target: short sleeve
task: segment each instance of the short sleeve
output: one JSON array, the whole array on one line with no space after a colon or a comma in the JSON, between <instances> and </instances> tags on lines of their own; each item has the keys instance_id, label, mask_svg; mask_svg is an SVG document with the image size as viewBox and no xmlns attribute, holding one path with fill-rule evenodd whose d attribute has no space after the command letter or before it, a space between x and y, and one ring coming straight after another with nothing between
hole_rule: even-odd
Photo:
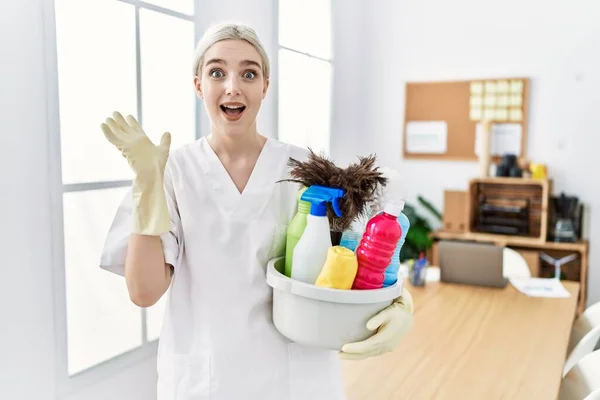
<instances>
[{"instance_id":1,"label":"short sleeve","mask_svg":"<svg viewBox=\"0 0 600 400\"><path fill-rule=\"evenodd\" d=\"M102 250L100 264L100 268L125 277L125 261L127 253L129 240L133 224L132 217L132 194L130 189L127 193L116 211L115 215L106 237L104 246ZM165 263L170 264L176 269L178 268L180 256L182 252L183 244L183 239L181 235L181 222L173 185L173 180L171 170L171 164L169 160L165 169L164 182L165 194L171 222L171 230L161 235L161 238Z\"/></svg>"},{"instance_id":2,"label":"short sleeve","mask_svg":"<svg viewBox=\"0 0 600 400\"><path fill-rule=\"evenodd\" d=\"M179 209L174 187L174 182L172 168L172 164L168 163L165 172L164 182L166 199L169 211L171 222L171 230L161 236L163 247L163 251L166 263L172 265L176 270L179 265L179 261L183 251L183 242L182 227Z\"/></svg>"}]
</instances>

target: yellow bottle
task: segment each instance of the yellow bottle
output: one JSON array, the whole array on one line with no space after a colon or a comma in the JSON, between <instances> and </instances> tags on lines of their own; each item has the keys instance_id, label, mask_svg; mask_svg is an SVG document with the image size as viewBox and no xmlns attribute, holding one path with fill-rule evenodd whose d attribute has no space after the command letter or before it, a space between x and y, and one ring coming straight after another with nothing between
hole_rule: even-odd
<instances>
[{"instance_id":1,"label":"yellow bottle","mask_svg":"<svg viewBox=\"0 0 600 400\"><path fill-rule=\"evenodd\" d=\"M337 289L351 289L357 272L358 265L356 256L352 251L344 247L338 246L334 246L329 248L326 261L315 283L316 286Z\"/></svg>"}]
</instances>

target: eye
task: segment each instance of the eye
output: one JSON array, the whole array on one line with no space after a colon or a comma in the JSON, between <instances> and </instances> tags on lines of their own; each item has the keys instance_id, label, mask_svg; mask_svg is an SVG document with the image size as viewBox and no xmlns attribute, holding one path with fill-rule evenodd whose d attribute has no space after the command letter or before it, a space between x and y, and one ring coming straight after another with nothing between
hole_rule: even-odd
<instances>
[{"instance_id":1,"label":"eye","mask_svg":"<svg viewBox=\"0 0 600 400\"><path fill-rule=\"evenodd\" d=\"M210 76L214 78L222 78L224 75L223 71L222 71L219 69L214 69L210 71Z\"/></svg>"},{"instance_id":2,"label":"eye","mask_svg":"<svg viewBox=\"0 0 600 400\"><path fill-rule=\"evenodd\" d=\"M245 79L249 79L251 80L256 78L257 73L255 71L249 70L245 72L244 72L243 76Z\"/></svg>"}]
</instances>

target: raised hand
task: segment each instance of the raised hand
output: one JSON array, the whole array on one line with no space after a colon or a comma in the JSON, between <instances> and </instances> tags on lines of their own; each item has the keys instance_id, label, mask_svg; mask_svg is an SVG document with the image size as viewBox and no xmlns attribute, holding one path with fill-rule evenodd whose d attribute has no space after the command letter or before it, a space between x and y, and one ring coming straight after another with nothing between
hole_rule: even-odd
<instances>
[{"instance_id":1,"label":"raised hand","mask_svg":"<svg viewBox=\"0 0 600 400\"><path fill-rule=\"evenodd\" d=\"M135 118L130 115L125 119L119 112L113 112L113 118L107 118L105 123L101 123L101 128L109 142L119 149L123 155L128 161L136 176L155 173L157 168L162 173L164 170L169 153L171 141L171 133L165 132L162 137L159 145L154 145L143 130Z\"/></svg>"},{"instance_id":2,"label":"raised hand","mask_svg":"<svg viewBox=\"0 0 600 400\"><path fill-rule=\"evenodd\" d=\"M119 112L114 112L111 118L107 118L105 123L101 123L101 129L108 141L118 149L127 160L135 175L132 190L133 233L148 235L159 235L170 230L170 220L163 186L165 166L169 155L171 140L171 135L167 132L163 134L159 145L153 144L134 117L130 115L125 119Z\"/></svg>"}]
</instances>

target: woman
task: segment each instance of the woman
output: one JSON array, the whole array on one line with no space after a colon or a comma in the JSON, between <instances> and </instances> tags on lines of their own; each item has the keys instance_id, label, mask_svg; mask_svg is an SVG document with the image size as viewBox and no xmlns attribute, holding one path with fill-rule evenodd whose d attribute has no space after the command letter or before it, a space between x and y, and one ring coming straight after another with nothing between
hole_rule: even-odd
<instances>
[{"instance_id":1,"label":"woman","mask_svg":"<svg viewBox=\"0 0 600 400\"><path fill-rule=\"evenodd\" d=\"M212 126L210 135L170 152L170 135L165 133L158 147L151 142L133 117L124 118L117 112L101 126L106 138L122 152L135 173L132 191L118 210L108 236L101 263L103 268L124 275L132 302L141 307L152 306L170 287L158 354L158 399L273 400L344 399L338 353L292 344L275 329L271 316L271 291L266 282L265 267L270 258L283 255L287 225L296 211L297 185L275 182L287 176L288 158L306 159L307 151L258 134L256 126L256 117L269 85L269 63L266 53L252 29L238 25L217 25L207 31L198 44L194 66L194 83L198 96L203 99ZM406 291L404 296L371 320L368 328L379 331L364 342L346 345L340 355L347 358L362 358L393 350L411 322L412 301Z\"/></svg>"}]
</instances>

